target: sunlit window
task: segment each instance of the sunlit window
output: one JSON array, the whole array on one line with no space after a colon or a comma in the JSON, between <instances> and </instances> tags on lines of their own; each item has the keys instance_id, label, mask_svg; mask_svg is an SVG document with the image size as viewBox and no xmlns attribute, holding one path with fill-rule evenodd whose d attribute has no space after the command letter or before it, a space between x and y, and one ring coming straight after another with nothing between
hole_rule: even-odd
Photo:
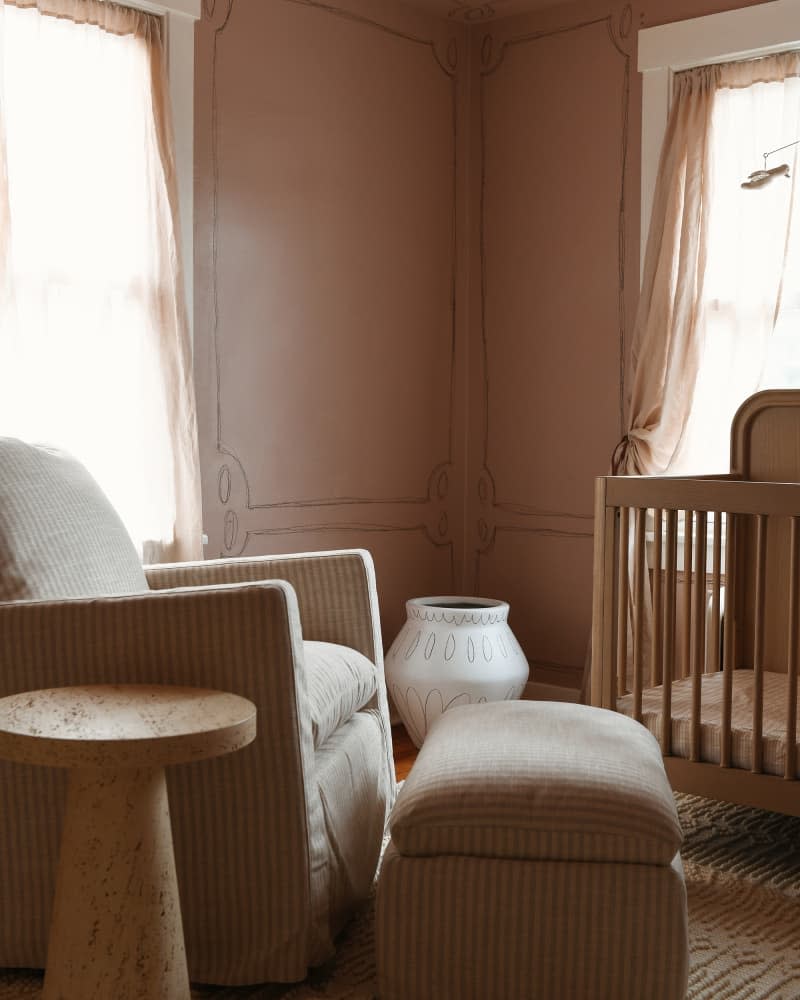
<instances>
[{"instance_id":1,"label":"sunlit window","mask_svg":"<svg viewBox=\"0 0 800 1000\"><path fill-rule=\"evenodd\" d=\"M749 189L741 186L750 173L764 166L763 154L800 138L800 79L792 79L721 90L716 95L709 139L712 149L711 203L708 207L707 267L698 329L704 331L700 368L692 409L684 438L668 471L674 473L723 472L729 468L730 424L736 409L752 392L762 389L800 387L800 234L797 204L800 190L795 172L796 146L770 156L767 167L788 162L790 177L776 176L761 188ZM777 319L769 290L780 275L783 279Z\"/></svg>"},{"instance_id":2,"label":"sunlit window","mask_svg":"<svg viewBox=\"0 0 800 1000\"><path fill-rule=\"evenodd\" d=\"M4 9L0 80L7 163L10 230L7 294L0 301L0 435L56 444L82 460L102 486L146 557L159 557L173 541L176 521L174 417L164 383L163 330L182 328L176 315L185 308L176 290L175 271L176 241L154 117L152 67L144 39L8 5Z\"/></svg>"}]
</instances>

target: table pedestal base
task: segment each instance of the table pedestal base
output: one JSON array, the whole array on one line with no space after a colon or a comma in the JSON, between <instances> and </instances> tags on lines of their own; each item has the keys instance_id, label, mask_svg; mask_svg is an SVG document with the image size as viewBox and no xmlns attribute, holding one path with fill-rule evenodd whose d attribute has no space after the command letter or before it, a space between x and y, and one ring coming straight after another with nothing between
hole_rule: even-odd
<instances>
[{"instance_id":1,"label":"table pedestal base","mask_svg":"<svg viewBox=\"0 0 800 1000\"><path fill-rule=\"evenodd\" d=\"M48 951L43 1000L187 1000L190 995L164 769L129 769L111 770L71 770Z\"/></svg>"}]
</instances>

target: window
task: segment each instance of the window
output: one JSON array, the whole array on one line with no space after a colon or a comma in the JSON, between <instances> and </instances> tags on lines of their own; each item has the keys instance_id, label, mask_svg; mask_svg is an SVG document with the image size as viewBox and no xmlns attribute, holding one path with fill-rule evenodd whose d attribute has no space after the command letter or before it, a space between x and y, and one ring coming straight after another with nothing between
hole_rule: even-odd
<instances>
[{"instance_id":1,"label":"window","mask_svg":"<svg viewBox=\"0 0 800 1000\"><path fill-rule=\"evenodd\" d=\"M800 329L796 321L800 292L800 236L795 220L799 213L793 180L778 176L761 189L742 189L742 181L763 164L762 153L800 138L800 77L749 83L753 75L760 76L761 59L751 64L751 72L741 87L733 85L715 92L709 139L711 150L710 204L707 208L707 260L697 326L703 340L691 411L683 439L668 470L674 473L727 471L731 420L739 405L756 390L799 387ZM796 158L792 147L769 161L769 166L780 164L785 157L795 172ZM798 60L791 54L787 59L768 57L769 63L785 63L789 71L798 72Z\"/></svg>"},{"instance_id":2,"label":"window","mask_svg":"<svg viewBox=\"0 0 800 1000\"><path fill-rule=\"evenodd\" d=\"M777 0L773 2L640 30L638 34L638 66L643 81L642 126L641 241L643 260L661 148L669 112L674 72L693 67L731 61L800 48L800 9L794 0Z\"/></svg>"},{"instance_id":3,"label":"window","mask_svg":"<svg viewBox=\"0 0 800 1000\"><path fill-rule=\"evenodd\" d=\"M727 471L730 422L740 402L757 389L800 386L800 234L797 227L793 180L776 179L762 189L743 191L740 183L763 163L761 154L800 139L800 88L796 56L786 55L786 79L759 78L768 54L800 48L800 13L796 4L780 0L774 3L640 31L639 66L644 75L642 158L642 232L643 244L650 218L662 139L665 132L674 73L693 67L739 60L723 67L720 89L715 90L709 130L711 177L705 190L703 226L707 257L696 309L695 333L701 343L697 378L686 427L666 471L673 474ZM793 168L799 146L782 152ZM783 162L779 154L768 166Z\"/></svg>"},{"instance_id":4,"label":"window","mask_svg":"<svg viewBox=\"0 0 800 1000\"><path fill-rule=\"evenodd\" d=\"M175 191L166 96L160 92L163 32L177 82L171 85L184 127L174 149L184 176L191 180L191 104L186 111L186 34L199 14L199 0L175 3L166 20L94 0L82 0L60 9L58 0L49 1L45 9L7 2L0 9L2 65L0 72L0 135L7 168L8 224L4 237L4 294L0 300L0 434L55 444L72 452L85 463L113 502L146 560L199 555L200 536L194 419L184 290L176 249L183 231L185 259L191 264L191 190ZM175 212L180 198L184 217Z\"/></svg>"}]
</instances>

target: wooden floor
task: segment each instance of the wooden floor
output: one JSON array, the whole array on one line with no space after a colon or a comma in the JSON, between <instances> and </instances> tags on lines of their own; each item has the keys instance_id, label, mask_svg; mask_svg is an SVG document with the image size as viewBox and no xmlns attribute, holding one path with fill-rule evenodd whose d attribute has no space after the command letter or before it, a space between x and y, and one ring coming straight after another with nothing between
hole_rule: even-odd
<instances>
[{"instance_id":1,"label":"wooden floor","mask_svg":"<svg viewBox=\"0 0 800 1000\"><path fill-rule=\"evenodd\" d=\"M416 758L418 752L402 724L392 726L392 734L397 781L404 780L407 776Z\"/></svg>"}]
</instances>

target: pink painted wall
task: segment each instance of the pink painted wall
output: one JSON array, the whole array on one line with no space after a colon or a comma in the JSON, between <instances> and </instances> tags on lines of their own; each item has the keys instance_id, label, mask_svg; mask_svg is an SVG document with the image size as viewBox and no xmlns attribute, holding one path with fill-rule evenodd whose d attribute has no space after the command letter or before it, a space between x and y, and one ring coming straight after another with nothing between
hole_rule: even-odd
<instances>
[{"instance_id":1,"label":"pink painted wall","mask_svg":"<svg viewBox=\"0 0 800 1000\"><path fill-rule=\"evenodd\" d=\"M372 550L377 565L385 636L389 642L404 620L404 600L415 595L459 592L463 527L465 318L462 314L464 269L457 247L457 216L463 214L465 158L460 146L466 121L459 64L467 55L465 30L393 3L365 0L336 5L279 0L225 0L208 10L196 33L197 262L195 320L207 555L246 554L358 546Z\"/></svg>"},{"instance_id":2,"label":"pink painted wall","mask_svg":"<svg viewBox=\"0 0 800 1000\"><path fill-rule=\"evenodd\" d=\"M635 54L637 28L745 4L663 0L631 5L590 0L485 23L468 16L463 3L450 21L391 0L209 0L196 37L196 358L208 556L367 546L376 558L385 642L389 643L404 619L404 599L427 594L478 593L511 601L511 622L540 680L578 684L590 628L593 478L604 473L621 430L621 374L632 330L638 288L640 87Z\"/></svg>"},{"instance_id":3,"label":"pink painted wall","mask_svg":"<svg viewBox=\"0 0 800 1000\"><path fill-rule=\"evenodd\" d=\"M632 5L589 0L471 26L471 274L465 587L476 592L501 595L512 603L511 624L526 650L537 680L578 685L587 653L591 619L593 501L594 478L609 471L611 455L623 429L623 374L633 331L639 280L641 83L636 67L637 29L745 4L660 0Z\"/></svg>"},{"instance_id":4,"label":"pink painted wall","mask_svg":"<svg viewBox=\"0 0 800 1000\"><path fill-rule=\"evenodd\" d=\"M499 21L473 33L472 111L474 136L472 288L476 290L471 311L467 538L471 587L479 592L502 593L512 605L512 626L534 664L534 676L545 680L573 679L585 656L590 628L593 478L606 471L609 454L620 434L619 362L632 308L630 289L622 280L636 266L635 248L627 247L628 205L621 207L631 129L624 119L631 67L629 21L613 13L567 12L558 18Z\"/></svg>"}]
</instances>

